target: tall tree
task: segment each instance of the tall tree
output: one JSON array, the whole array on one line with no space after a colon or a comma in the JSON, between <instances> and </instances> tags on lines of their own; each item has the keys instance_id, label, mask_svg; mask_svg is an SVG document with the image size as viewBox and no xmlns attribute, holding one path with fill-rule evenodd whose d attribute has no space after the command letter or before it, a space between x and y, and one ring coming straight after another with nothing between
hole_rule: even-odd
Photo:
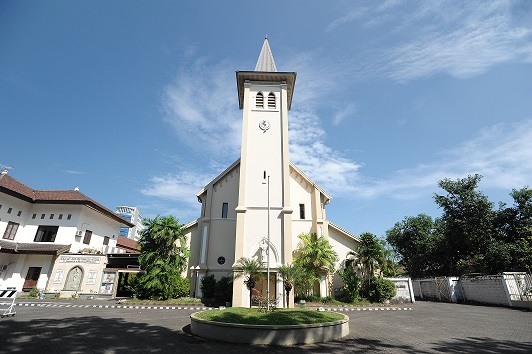
<instances>
[{"instance_id":1,"label":"tall tree","mask_svg":"<svg viewBox=\"0 0 532 354\"><path fill-rule=\"evenodd\" d=\"M446 261L443 269L447 275L459 275L465 273L482 271L486 251L494 236L493 222L495 215L492 204L484 194L476 190L482 177L476 174L462 179L453 180L443 179L438 183L441 188L446 191L446 195L435 194L434 198L439 207L443 210L442 220L444 224L443 230L445 243L445 249L442 255Z\"/></svg>"},{"instance_id":2,"label":"tall tree","mask_svg":"<svg viewBox=\"0 0 532 354\"><path fill-rule=\"evenodd\" d=\"M165 217L157 216L156 218L144 220L145 229L143 230L139 241L140 247L139 264L145 273L139 278L140 293L144 297L150 298L165 299L182 296L185 280L181 275L187 265L189 254L186 237L182 232L182 227L177 218L170 216Z\"/></svg>"},{"instance_id":3,"label":"tall tree","mask_svg":"<svg viewBox=\"0 0 532 354\"><path fill-rule=\"evenodd\" d=\"M423 214L413 217L407 217L401 222L396 223L393 228L386 231L387 239L388 243L400 254L402 258L400 262L406 269L407 273L412 277L420 277L437 276L441 266L441 255L438 251L441 238L438 231L437 224L430 216Z\"/></svg>"},{"instance_id":4,"label":"tall tree","mask_svg":"<svg viewBox=\"0 0 532 354\"><path fill-rule=\"evenodd\" d=\"M377 238L373 233L365 232L359 236L360 242L355 251L349 254L355 256L361 266L363 278L364 279L365 291L368 292L371 287L371 279L374 275L378 264L382 264L384 259L382 248Z\"/></svg>"},{"instance_id":5,"label":"tall tree","mask_svg":"<svg viewBox=\"0 0 532 354\"><path fill-rule=\"evenodd\" d=\"M532 189L525 187L519 190L513 189L510 194L514 200L514 204L507 208L505 204L500 204L495 223L499 238L498 249L490 253L489 257L492 263L494 258L501 254L507 257L497 260L503 270L510 271L523 271L532 272Z\"/></svg>"}]
</instances>

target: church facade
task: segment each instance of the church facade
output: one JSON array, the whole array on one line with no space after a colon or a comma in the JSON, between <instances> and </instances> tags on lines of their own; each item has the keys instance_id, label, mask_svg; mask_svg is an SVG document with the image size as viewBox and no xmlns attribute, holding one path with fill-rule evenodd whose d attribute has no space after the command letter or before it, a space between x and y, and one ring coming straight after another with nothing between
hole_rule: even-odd
<instances>
[{"instance_id":1,"label":"church facade","mask_svg":"<svg viewBox=\"0 0 532 354\"><path fill-rule=\"evenodd\" d=\"M196 297L201 297L200 283L203 277L214 274L216 279L231 274L234 263L242 257L257 259L264 265L264 273L270 268L270 297L277 297L282 308L285 297L282 279L275 273L281 265L292 263L293 251L298 248L300 233L315 233L328 239L339 257L338 267L359 241L355 236L330 222L326 215L326 206L332 198L289 160L288 115L291 106L296 78L296 72L278 72L268 41L265 39L255 71L236 71L239 106L243 113L241 152L240 158L197 193L198 200L202 205L200 218L184 226L191 252L188 275L191 280L191 294ZM241 279L233 281L233 306L249 307L249 292ZM315 284L320 296L332 295L331 283L324 273L319 284ZM265 295L267 287L264 282L255 286ZM337 282L333 287L341 285Z\"/></svg>"}]
</instances>

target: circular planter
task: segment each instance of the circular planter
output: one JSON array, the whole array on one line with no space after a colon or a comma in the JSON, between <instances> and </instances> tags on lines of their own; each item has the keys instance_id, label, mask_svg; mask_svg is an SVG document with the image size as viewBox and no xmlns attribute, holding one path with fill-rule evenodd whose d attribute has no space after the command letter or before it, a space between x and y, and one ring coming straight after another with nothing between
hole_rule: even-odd
<instances>
[{"instance_id":1,"label":"circular planter","mask_svg":"<svg viewBox=\"0 0 532 354\"><path fill-rule=\"evenodd\" d=\"M190 329L193 334L204 338L229 342L239 343L258 344L286 345L316 343L334 340L348 335L349 331L349 317L343 314L344 319L332 322L298 325L256 325L238 324L209 321L198 318L195 313L190 316L191 320L191 325Z\"/></svg>"}]
</instances>

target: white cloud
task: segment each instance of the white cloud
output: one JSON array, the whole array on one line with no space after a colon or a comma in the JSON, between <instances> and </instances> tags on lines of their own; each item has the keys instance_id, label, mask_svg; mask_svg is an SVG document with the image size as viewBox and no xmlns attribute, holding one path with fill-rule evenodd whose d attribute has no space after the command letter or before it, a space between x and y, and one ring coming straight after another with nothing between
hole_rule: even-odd
<instances>
[{"instance_id":1,"label":"white cloud","mask_svg":"<svg viewBox=\"0 0 532 354\"><path fill-rule=\"evenodd\" d=\"M471 140L458 145L454 148L443 152L438 160L399 171L389 178L376 181L368 180L360 180L358 185L354 188L357 192L353 195L358 198L372 199L386 197L397 199L414 199L420 196L426 196L428 192L437 190L437 181L446 178L454 179L463 178L468 175L479 174L483 176L482 188L501 189L510 192L512 188L520 188L526 185L530 185L532 172L532 119L518 124L499 124L481 130L477 136Z\"/></svg>"},{"instance_id":2,"label":"white cloud","mask_svg":"<svg viewBox=\"0 0 532 354\"><path fill-rule=\"evenodd\" d=\"M372 38L382 38L368 43L363 52L356 54L367 75L385 76L400 82L408 81L441 73L446 73L457 78L466 78L481 74L498 64L511 61L529 63L532 59L532 22L520 19L521 6L518 2L506 1L423 1L419 3L388 1L385 6L366 8L362 17L346 15L331 23L328 30L334 29L340 24L347 26L350 21L357 20L356 25L360 24L360 31L369 31ZM359 76L361 72L358 69L350 75ZM363 12L355 9L354 13L359 14ZM388 43L383 49L379 46Z\"/></svg>"},{"instance_id":3,"label":"white cloud","mask_svg":"<svg viewBox=\"0 0 532 354\"><path fill-rule=\"evenodd\" d=\"M155 176L150 179L149 186L141 190L141 193L147 196L155 197L172 201L183 203L189 207L196 208L198 203L194 194L207 184L212 176L209 174L186 170L176 174L171 174L164 176Z\"/></svg>"},{"instance_id":4,"label":"white cloud","mask_svg":"<svg viewBox=\"0 0 532 354\"><path fill-rule=\"evenodd\" d=\"M164 89L162 100L165 121L173 128L178 137L192 149L203 151L216 156L228 156L232 158L238 155L240 145L241 125L241 115L238 110L236 93L234 87L234 77L230 77L231 71L226 69L232 64L223 62L216 65L207 65L204 59L198 59L194 64L181 69L177 75L175 81Z\"/></svg>"},{"instance_id":5,"label":"white cloud","mask_svg":"<svg viewBox=\"0 0 532 354\"><path fill-rule=\"evenodd\" d=\"M351 117L355 115L357 109L357 105L353 103L351 103L346 105L341 109L337 112L333 118L333 125L338 126L343 121L347 118Z\"/></svg>"},{"instance_id":6,"label":"white cloud","mask_svg":"<svg viewBox=\"0 0 532 354\"><path fill-rule=\"evenodd\" d=\"M321 127L319 118L311 112L297 111L292 111L291 116L289 133L290 149L290 160L294 163L306 174L329 193L333 194L353 191L353 187L358 179L359 164L343 156L340 152L336 151L325 144L326 133Z\"/></svg>"}]
</instances>

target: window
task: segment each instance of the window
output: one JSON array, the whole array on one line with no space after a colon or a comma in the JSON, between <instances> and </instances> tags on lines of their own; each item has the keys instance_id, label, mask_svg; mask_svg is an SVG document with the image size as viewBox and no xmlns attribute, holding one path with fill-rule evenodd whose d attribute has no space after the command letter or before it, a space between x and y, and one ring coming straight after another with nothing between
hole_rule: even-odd
<instances>
[{"instance_id":1,"label":"window","mask_svg":"<svg viewBox=\"0 0 532 354\"><path fill-rule=\"evenodd\" d=\"M258 92L256 96L256 108L264 108L264 97L262 93L260 92Z\"/></svg>"},{"instance_id":2,"label":"window","mask_svg":"<svg viewBox=\"0 0 532 354\"><path fill-rule=\"evenodd\" d=\"M97 272L98 271L89 271L88 273L87 280L86 284L96 284Z\"/></svg>"},{"instance_id":3,"label":"window","mask_svg":"<svg viewBox=\"0 0 532 354\"><path fill-rule=\"evenodd\" d=\"M32 217L32 219L35 219L37 214L33 214Z\"/></svg>"},{"instance_id":4,"label":"window","mask_svg":"<svg viewBox=\"0 0 532 354\"><path fill-rule=\"evenodd\" d=\"M299 207L300 219L305 219L305 205L303 204L299 204Z\"/></svg>"},{"instance_id":5,"label":"window","mask_svg":"<svg viewBox=\"0 0 532 354\"><path fill-rule=\"evenodd\" d=\"M67 215L67 220L71 220L72 215L70 214Z\"/></svg>"},{"instance_id":6,"label":"window","mask_svg":"<svg viewBox=\"0 0 532 354\"><path fill-rule=\"evenodd\" d=\"M60 221L63 217L63 214L59 214L58 218Z\"/></svg>"},{"instance_id":7,"label":"window","mask_svg":"<svg viewBox=\"0 0 532 354\"><path fill-rule=\"evenodd\" d=\"M276 101L275 94L272 92L270 92L268 96L268 108L271 109L275 109L276 107Z\"/></svg>"},{"instance_id":8,"label":"window","mask_svg":"<svg viewBox=\"0 0 532 354\"><path fill-rule=\"evenodd\" d=\"M50 214L50 219L53 219L54 218L54 214Z\"/></svg>"},{"instance_id":9,"label":"window","mask_svg":"<svg viewBox=\"0 0 532 354\"><path fill-rule=\"evenodd\" d=\"M12 210L11 206L10 209L9 207L7 213L10 214L11 214Z\"/></svg>"},{"instance_id":10,"label":"window","mask_svg":"<svg viewBox=\"0 0 532 354\"><path fill-rule=\"evenodd\" d=\"M88 230L87 231L86 229L85 234L83 241L84 244L90 244L91 237L92 235L92 231Z\"/></svg>"},{"instance_id":11,"label":"window","mask_svg":"<svg viewBox=\"0 0 532 354\"><path fill-rule=\"evenodd\" d=\"M45 214L41 214L41 219L44 219L45 218Z\"/></svg>"},{"instance_id":12,"label":"window","mask_svg":"<svg viewBox=\"0 0 532 354\"><path fill-rule=\"evenodd\" d=\"M20 217L22 213L23 212L19 210L17 214L17 217Z\"/></svg>"},{"instance_id":13,"label":"window","mask_svg":"<svg viewBox=\"0 0 532 354\"><path fill-rule=\"evenodd\" d=\"M3 236L4 239L13 240L20 224L13 222L9 221Z\"/></svg>"},{"instance_id":14,"label":"window","mask_svg":"<svg viewBox=\"0 0 532 354\"><path fill-rule=\"evenodd\" d=\"M34 242L54 242L58 231L59 226L39 226L35 237Z\"/></svg>"},{"instance_id":15,"label":"window","mask_svg":"<svg viewBox=\"0 0 532 354\"><path fill-rule=\"evenodd\" d=\"M109 240L111 239L107 236L105 236L103 242L103 244L104 246L109 245Z\"/></svg>"},{"instance_id":16,"label":"window","mask_svg":"<svg viewBox=\"0 0 532 354\"><path fill-rule=\"evenodd\" d=\"M228 203L223 203L222 212L222 218L227 218L228 210Z\"/></svg>"},{"instance_id":17,"label":"window","mask_svg":"<svg viewBox=\"0 0 532 354\"><path fill-rule=\"evenodd\" d=\"M57 270L57 271L54 278L53 283L58 284L59 284L63 282L64 274L64 270Z\"/></svg>"}]
</instances>

